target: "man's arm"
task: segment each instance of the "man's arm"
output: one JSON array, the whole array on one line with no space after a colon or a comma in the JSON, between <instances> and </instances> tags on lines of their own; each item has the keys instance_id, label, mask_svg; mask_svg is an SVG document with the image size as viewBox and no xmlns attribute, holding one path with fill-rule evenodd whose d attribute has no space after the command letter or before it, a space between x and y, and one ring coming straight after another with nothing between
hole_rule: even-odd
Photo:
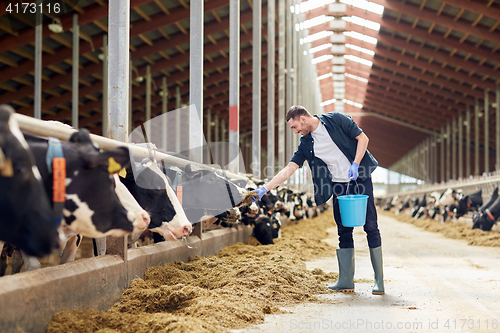
<instances>
[{"instance_id":1,"label":"man's arm","mask_svg":"<svg viewBox=\"0 0 500 333\"><path fill-rule=\"evenodd\" d=\"M358 140L357 148L356 153L354 160L354 163L356 163L359 165L366 152L369 140L369 139L363 131L362 133L358 135L355 139Z\"/></svg>"},{"instance_id":2,"label":"man's arm","mask_svg":"<svg viewBox=\"0 0 500 333\"><path fill-rule=\"evenodd\" d=\"M264 186L266 189L268 191L282 184L291 177L294 173L299 167L299 165L294 162L289 162L289 164L283 169L270 181Z\"/></svg>"}]
</instances>

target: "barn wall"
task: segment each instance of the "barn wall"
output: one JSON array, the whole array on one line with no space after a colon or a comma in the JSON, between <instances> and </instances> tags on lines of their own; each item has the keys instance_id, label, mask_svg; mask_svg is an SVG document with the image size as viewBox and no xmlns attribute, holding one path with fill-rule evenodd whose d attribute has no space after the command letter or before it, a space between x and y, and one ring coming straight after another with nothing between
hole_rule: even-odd
<instances>
[{"instance_id":1,"label":"barn wall","mask_svg":"<svg viewBox=\"0 0 500 333\"><path fill-rule=\"evenodd\" d=\"M91 308L106 310L116 303L132 279L139 277L143 277L147 267L162 265L174 261L189 261L189 256L198 255L208 256L215 254L226 245L238 242L246 242L252 231L251 227L241 225L236 228L211 231L203 234L203 241L195 236L188 237L188 243L191 248L187 247L184 241L162 243L128 250L128 260L126 264L120 256L105 255L97 258L83 259L67 264L0 278L0 331L7 333L17 333L21 330L32 333L44 333L54 313L65 309L70 310Z\"/></svg>"}]
</instances>

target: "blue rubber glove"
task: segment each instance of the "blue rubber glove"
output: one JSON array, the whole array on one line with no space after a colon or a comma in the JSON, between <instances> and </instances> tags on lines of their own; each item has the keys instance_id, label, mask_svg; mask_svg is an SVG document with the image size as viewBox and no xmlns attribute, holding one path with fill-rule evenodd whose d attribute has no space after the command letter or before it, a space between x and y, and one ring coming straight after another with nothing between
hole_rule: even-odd
<instances>
[{"instance_id":1,"label":"blue rubber glove","mask_svg":"<svg viewBox=\"0 0 500 333\"><path fill-rule=\"evenodd\" d=\"M251 200L251 202L255 202L262 199L263 196L267 191L265 187L260 187L260 188L254 191L254 192L258 194L258 198L257 199L252 197Z\"/></svg>"},{"instance_id":2,"label":"blue rubber glove","mask_svg":"<svg viewBox=\"0 0 500 333\"><path fill-rule=\"evenodd\" d=\"M353 163L350 168L348 173L348 177L352 180L357 180L358 176L358 172L359 164L357 163Z\"/></svg>"}]
</instances>

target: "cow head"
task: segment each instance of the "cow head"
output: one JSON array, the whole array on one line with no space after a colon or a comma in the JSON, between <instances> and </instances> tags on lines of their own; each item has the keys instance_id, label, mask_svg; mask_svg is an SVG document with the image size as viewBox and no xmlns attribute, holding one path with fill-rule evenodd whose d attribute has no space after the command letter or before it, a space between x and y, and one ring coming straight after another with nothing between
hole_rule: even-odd
<instances>
[{"instance_id":1,"label":"cow head","mask_svg":"<svg viewBox=\"0 0 500 333\"><path fill-rule=\"evenodd\" d=\"M211 170L199 168L191 164L187 164L184 170L182 183L183 189L183 207L186 208L206 209L211 210L214 215L219 214L230 208L241 205L243 197L247 191L243 188L239 187L228 179Z\"/></svg>"},{"instance_id":2,"label":"cow head","mask_svg":"<svg viewBox=\"0 0 500 333\"><path fill-rule=\"evenodd\" d=\"M480 190L470 195L468 195L458 200L458 202L456 210L455 209L456 218L458 218L464 215L469 211L477 210L483 203L482 196L482 190Z\"/></svg>"},{"instance_id":3,"label":"cow head","mask_svg":"<svg viewBox=\"0 0 500 333\"><path fill-rule=\"evenodd\" d=\"M31 152L13 116L14 110L10 107L3 104L0 108L0 232L0 240L7 242L19 248L31 256L43 256L49 254L58 241L57 225L54 220L52 211L42 183L40 175Z\"/></svg>"},{"instance_id":4,"label":"cow head","mask_svg":"<svg viewBox=\"0 0 500 333\"><path fill-rule=\"evenodd\" d=\"M133 172L127 173L127 177L121 180L131 192L143 209L147 211L151 217L150 229L162 235L165 239L172 240L189 235L192 230L192 225L188 220L176 195L169 183L167 178L158 166L155 160L148 158L138 163L133 162Z\"/></svg>"}]
</instances>

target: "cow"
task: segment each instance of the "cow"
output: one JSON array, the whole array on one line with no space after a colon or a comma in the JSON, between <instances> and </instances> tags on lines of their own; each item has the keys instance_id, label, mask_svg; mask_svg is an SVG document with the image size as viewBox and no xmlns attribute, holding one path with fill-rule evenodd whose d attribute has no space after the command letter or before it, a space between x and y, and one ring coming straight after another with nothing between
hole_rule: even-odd
<instances>
[{"instance_id":1,"label":"cow","mask_svg":"<svg viewBox=\"0 0 500 333\"><path fill-rule=\"evenodd\" d=\"M51 253L52 249L59 246L58 224L54 219L51 207L43 186L41 177L32 153L24 137L14 116L14 110L9 106L1 104L0 109L0 253L4 242L11 244L34 256L43 256Z\"/></svg>"},{"instance_id":2,"label":"cow","mask_svg":"<svg viewBox=\"0 0 500 333\"><path fill-rule=\"evenodd\" d=\"M416 218L419 213L425 208L426 204L426 195L425 193L422 199L422 200L416 202L418 202L413 209L411 216L415 218Z\"/></svg>"},{"instance_id":3,"label":"cow","mask_svg":"<svg viewBox=\"0 0 500 333\"><path fill-rule=\"evenodd\" d=\"M115 186L112 174L119 171L123 167L128 165L130 161L128 148L124 147L103 151L95 147L91 141L88 130L83 129L72 134L68 142L60 142L62 151L66 162L66 190L62 224L63 228L73 233L88 237L96 238L108 236L120 237L133 232L134 214L126 210L120 202L115 192ZM53 188L53 178L52 171L47 162L47 154L49 150L49 140L28 135L25 135L29 145L33 152L45 186L46 193L52 198Z\"/></svg>"},{"instance_id":4,"label":"cow","mask_svg":"<svg viewBox=\"0 0 500 333\"><path fill-rule=\"evenodd\" d=\"M206 168L196 166L192 164L187 164L184 168L182 175L182 205L189 220L193 224L199 222L203 216L209 215L216 216L233 207L239 207L242 203L244 197L247 192L245 188L237 186L226 177Z\"/></svg>"},{"instance_id":5,"label":"cow","mask_svg":"<svg viewBox=\"0 0 500 333\"><path fill-rule=\"evenodd\" d=\"M281 236L280 230L281 223L274 214L266 215L262 212L261 208L254 202L250 205L241 207L241 213L242 217L241 222L246 225L249 225L253 227L253 231L252 235L263 245L274 244L273 238L277 238Z\"/></svg>"},{"instance_id":6,"label":"cow","mask_svg":"<svg viewBox=\"0 0 500 333\"><path fill-rule=\"evenodd\" d=\"M498 194L499 189L500 188L496 187L492 194L492 195L489 201L480 207L473 217L473 224L472 229L476 229L479 228L484 230L483 227L483 223L485 220L480 218L481 217L493 204L499 197L499 192ZM492 220L491 218L490 218L486 220L490 222L485 224L484 225L485 229L488 229L485 231L491 230L490 224ZM486 212L486 217L489 217L487 213Z\"/></svg>"},{"instance_id":7,"label":"cow","mask_svg":"<svg viewBox=\"0 0 500 333\"><path fill-rule=\"evenodd\" d=\"M491 203L489 207L483 209L482 213L476 215L473 219L473 228L479 228L484 231L490 231L500 216L500 196L495 201Z\"/></svg>"},{"instance_id":8,"label":"cow","mask_svg":"<svg viewBox=\"0 0 500 333\"><path fill-rule=\"evenodd\" d=\"M480 189L480 190L472 194L466 196L458 200L457 207L454 211L456 219L464 215L468 212L477 210L483 204L482 193L482 189Z\"/></svg>"},{"instance_id":9,"label":"cow","mask_svg":"<svg viewBox=\"0 0 500 333\"><path fill-rule=\"evenodd\" d=\"M125 177L120 178L122 183L124 184L142 208L148 212L151 218L149 229L154 232L157 233L167 240L175 240L179 237L184 237L189 235L192 230L192 226L187 217L176 194L172 188L167 177L159 167L156 160L152 157L148 157L140 162L133 162L132 167L127 173Z\"/></svg>"},{"instance_id":10,"label":"cow","mask_svg":"<svg viewBox=\"0 0 500 333\"><path fill-rule=\"evenodd\" d=\"M106 151L102 151L92 144L88 130L83 129L72 134L67 142L53 141L25 134L29 146L32 150L45 187L45 191L53 203L53 175L52 160L50 152L55 150L54 145L58 146L62 155L65 159L65 198L60 217L62 222L60 227L63 238L61 244L64 248L61 254L60 264L73 261L83 236L94 238L109 236L121 237L143 227L143 222L135 225L136 219L135 214L126 210L120 201L115 191L115 182L112 175L123 167L128 165L130 161L128 148L122 147ZM41 268L40 261L27 253L20 251L27 271ZM21 263L13 268L13 272L20 270Z\"/></svg>"}]
</instances>

